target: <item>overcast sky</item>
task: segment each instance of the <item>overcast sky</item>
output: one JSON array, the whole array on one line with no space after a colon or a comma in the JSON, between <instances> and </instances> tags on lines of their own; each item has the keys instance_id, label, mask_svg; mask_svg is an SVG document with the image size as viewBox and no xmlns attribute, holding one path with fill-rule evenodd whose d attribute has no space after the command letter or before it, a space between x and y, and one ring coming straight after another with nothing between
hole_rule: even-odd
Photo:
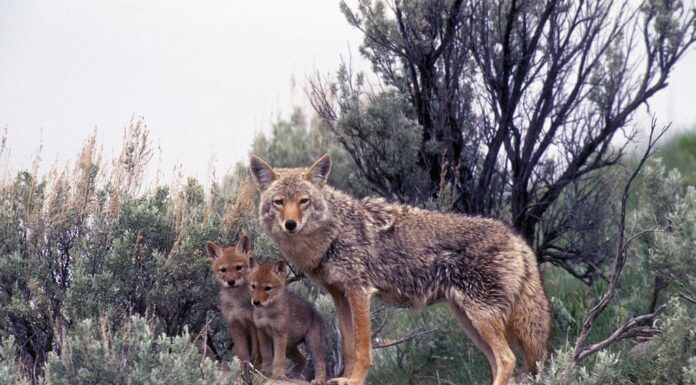
<instances>
[{"instance_id":1,"label":"overcast sky","mask_svg":"<svg viewBox=\"0 0 696 385\"><path fill-rule=\"evenodd\" d=\"M0 0L0 129L7 128L11 150L10 167L15 170L28 167L39 142L43 141L43 171L55 162L63 163L74 158L86 137L96 128L108 160L118 148L123 128L133 116L144 116L155 145L162 146L162 169L168 177L175 163L181 163L184 173L207 181L210 162L215 162L219 175L229 170L236 161L246 158L255 133L268 130L277 116L287 116L294 106L307 104L302 90L306 77L315 70L334 74L342 58L352 52L353 64L366 69L357 52L361 39L360 33L349 27L334 0L291 1L85 0L38 1L30 0ZM653 109L663 121L672 120L676 127L692 127L696 122L696 54L692 51L680 64L673 75L670 87L652 101Z\"/></svg>"}]
</instances>

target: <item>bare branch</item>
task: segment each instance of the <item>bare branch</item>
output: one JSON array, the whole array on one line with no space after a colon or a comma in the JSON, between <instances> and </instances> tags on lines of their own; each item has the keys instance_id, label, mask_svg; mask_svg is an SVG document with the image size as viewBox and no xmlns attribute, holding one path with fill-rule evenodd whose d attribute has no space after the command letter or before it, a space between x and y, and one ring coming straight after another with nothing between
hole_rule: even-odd
<instances>
[{"instance_id":1,"label":"bare branch","mask_svg":"<svg viewBox=\"0 0 696 385\"><path fill-rule=\"evenodd\" d=\"M666 305L661 305L656 311L652 313L634 317L626 321L608 337L601 341L583 348L579 351L575 351L575 360L578 362L584 359L588 356L601 350L621 340L629 338L647 338L652 337L660 333L659 329L652 326L653 321L664 311ZM640 326L646 323L650 323L650 326Z\"/></svg>"},{"instance_id":2,"label":"bare branch","mask_svg":"<svg viewBox=\"0 0 696 385\"><path fill-rule=\"evenodd\" d=\"M594 323L599 316L603 312L614 297L616 286L626 262L628 249L635 236L630 237L627 241L625 240L626 210L627 203L631 192L632 184L647 160L652 155L656 143L664 134L669 126L663 128L656 132L656 119L653 118L645 151L624 186L621 198L618 231L617 249L611 275L607 289L598 303L593 307L583 323L581 332L576 341L574 356L576 361L580 361L589 355L621 339L626 338L650 331L643 326L636 326L643 322L656 317L662 309L647 315L635 317L626 322L607 339L597 344L586 347L585 343L592 329Z\"/></svg>"}]
</instances>

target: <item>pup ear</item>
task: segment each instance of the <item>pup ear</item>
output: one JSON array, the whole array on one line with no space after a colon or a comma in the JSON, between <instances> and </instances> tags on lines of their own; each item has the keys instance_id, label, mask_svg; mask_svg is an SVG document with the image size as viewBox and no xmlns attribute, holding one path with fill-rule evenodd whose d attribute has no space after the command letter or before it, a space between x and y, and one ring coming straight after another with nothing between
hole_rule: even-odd
<instances>
[{"instance_id":1,"label":"pup ear","mask_svg":"<svg viewBox=\"0 0 696 385\"><path fill-rule=\"evenodd\" d=\"M250 256L248 259L248 266L250 270L253 270L258 266L256 262L256 258L254 256Z\"/></svg>"},{"instance_id":2,"label":"pup ear","mask_svg":"<svg viewBox=\"0 0 696 385\"><path fill-rule=\"evenodd\" d=\"M287 265L284 260L280 260L275 263L274 270L274 272L279 275L286 277L288 273L288 269Z\"/></svg>"},{"instance_id":3,"label":"pup ear","mask_svg":"<svg viewBox=\"0 0 696 385\"><path fill-rule=\"evenodd\" d=\"M278 176L273 170L272 167L260 158L254 155L252 155L250 159L250 169L255 182L256 186L259 191L263 191L269 187L270 185Z\"/></svg>"},{"instance_id":4,"label":"pup ear","mask_svg":"<svg viewBox=\"0 0 696 385\"><path fill-rule=\"evenodd\" d=\"M247 254L251 252L252 250L252 244L250 238L245 234L243 234L241 238L239 240L236 246L237 252L241 254Z\"/></svg>"},{"instance_id":5,"label":"pup ear","mask_svg":"<svg viewBox=\"0 0 696 385\"><path fill-rule=\"evenodd\" d=\"M322 186L327 182L331 169L331 159L330 154L327 153L317 160L304 174L304 178L309 181L317 185Z\"/></svg>"},{"instance_id":6,"label":"pup ear","mask_svg":"<svg viewBox=\"0 0 696 385\"><path fill-rule=\"evenodd\" d=\"M223 252L222 248L214 242L212 241L207 241L205 247L208 257L212 260L216 259L218 257L222 256Z\"/></svg>"}]
</instances>

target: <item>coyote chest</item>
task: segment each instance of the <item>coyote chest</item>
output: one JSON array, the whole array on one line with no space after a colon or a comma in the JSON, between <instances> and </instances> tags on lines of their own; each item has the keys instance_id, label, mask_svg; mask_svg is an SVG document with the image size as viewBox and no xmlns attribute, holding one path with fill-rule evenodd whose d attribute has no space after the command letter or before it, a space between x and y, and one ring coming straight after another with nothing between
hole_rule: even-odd
<instances>
[{"instance_id":1,"label":"coyote chest","mask_svg":"<svg viewBox=\"0 0 696 385\"><path fill-rule=\"evenodd\" d=\"M221 288L219 298L219 307L224 317L228 324L236 322L244 325L253 323L253 313L248 292L245 287L241 287L237 288Z\"/></svg>"}]
</instances>

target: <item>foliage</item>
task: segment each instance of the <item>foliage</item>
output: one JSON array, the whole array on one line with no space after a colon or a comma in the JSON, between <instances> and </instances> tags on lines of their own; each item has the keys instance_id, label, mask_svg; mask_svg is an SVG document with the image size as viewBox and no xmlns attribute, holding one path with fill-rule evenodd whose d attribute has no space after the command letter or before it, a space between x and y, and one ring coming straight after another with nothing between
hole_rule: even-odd
<instances>
[{"instance_id":1,"label":"foliage","mask_svg":"<svg viewBox=\"0 0 696 385\"><path fill-rule=\"evenodd\" d=\"M685 373L691 360L696 356L696 331L693 326L696 318L683 303L674 299L669 302L666 314L657 322L662 332L661 338L651 342L651 345L642 349L634 349L634 356L627 363L627 377L631 378L635 383L648 384L659 384L684 383L686 379Z\"/></svg>"},{"instance_id":2,"label":"foliage","mask_svg":"<svg viewBox=\"0 0 696 385\"><path fill-rule=\"evenodd\" d=\"M135 121L125 130L123 149L110 168L101 160L95 134L88 139L73 168L53 171L41 179L35 173L23 171L0 187L0 336L14 335L21 367L32 376L40 375L48 353L62 345L63 331L72 328L84 319L95 319L107 313L113 325L123 324L133 315L148 316L157 334L179 336L187 325L192 334L206 333L210 349L217 358L228 355L230 344L225 325L216 309L216 286L211 277L209 262L202 252L202 246L208 238L224 243L234 243L242 231L248 231L253 238L257 229L248 225L255 216L252 187L243 174L228 176L228 185L211 184L209 193L194 179L183 180L171 186L160 186L144 192L141 187L150 157L148 136L142 121Z\"/></svg>"},{"instance_id":3,"label":"foliage","mask_svg":"<svg viewBox=\"0 0 696 385\"><path fill-rule=\"evenodd\" d=\"M78 322L66 335L60 348L60 355L50 353L42 382L47 385L130 384L231 384L233 378L238 378L239 372L234 372L227 376L218 370L214 362L202 358L195 346L190 343L190 336L186 328L180 336L170 337L165 334L157 335L145 319L134 315L116 330L112 330L107 319L103 318L97 322L91 318Z\"/></svg>"},{"instance_id":4,"label":"foliage","mask_svg":"<svg viewBox=\"0 0 696 385\"><path fill-rule=\"evenodd\" d=\"M314 116L308 120L305 113L297 107L289 119L279 119L272 126L271 134L267 136L262 133L257 136L252 145L252 153L262 158L274 167L288 167L309 166L321 156L326 153L332 154L332 168L329 181L333 186L357 195L363 195L365 190L364 182L351 171L352 162L349 155L323 121Z\"/></svg>"},{"instance_id":5,"label":"foliage","mask_svg":"<svg viewBox=\"0 0 696 385\"><path fill-rule=\"evenodd\" d=\"M691 130L675 135L667 140L662 147L661 156L667 169L678 169L682 176L682 185L696 185L696 130L692 129Z\"/></svg>"},{"instance_id":6,"label":"foliage","mask_svg":"<svg viewBox=\"0 0 696 385\"><path fill-rule=\"evenodd\" d=\"M15 348L14 336L10 335L9 337L0 341L0 378L4 384L13 385L21 385L30 384L30 382L22 375L23 371L19 369L15 354L16 349Z\"/></svg>"},{"instance_id":7,"label":"foliage","mask_svg":"<svg viewBox=\"0 0 696 385\"><path fill-rule=\"evenodd\" d=\"M573 358L573 351L567 347L556 352L551 358L540 374L517 383L520 385L590 385L619 384L619 370L618 366L620 359L617 355L605 351L598 353L597 358L593 365L578 367Z\"/></svg>"}]
</instances>

